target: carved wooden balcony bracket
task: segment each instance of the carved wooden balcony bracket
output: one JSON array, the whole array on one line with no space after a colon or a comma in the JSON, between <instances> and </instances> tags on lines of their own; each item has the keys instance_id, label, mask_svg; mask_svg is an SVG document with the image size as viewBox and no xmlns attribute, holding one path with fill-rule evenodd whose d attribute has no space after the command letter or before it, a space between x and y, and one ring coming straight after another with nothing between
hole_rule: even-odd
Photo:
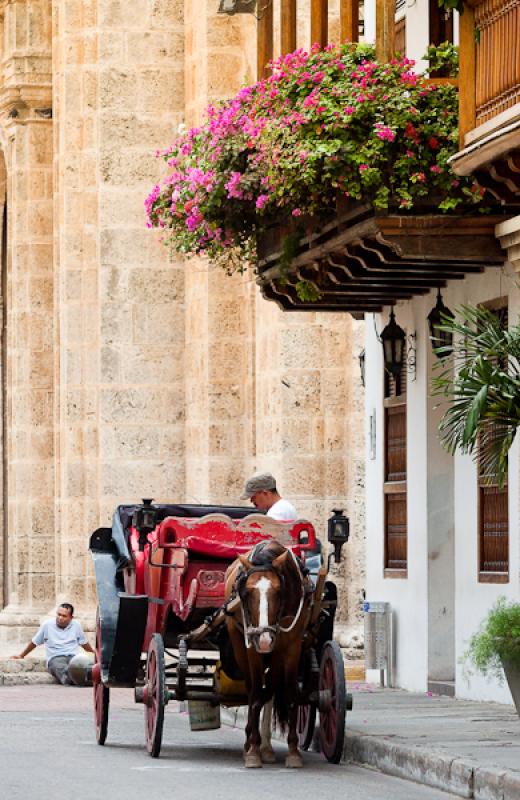
<instances>
[{"instance_id":1,"label":"carved wooden balcony bracket","mask_svg":"<svg viewBox=\"0 0 520 800\"><path fill-rule=\"evenodd\" d=\"M508 213L514 214L520 212L520 119L515 121L477 140L450 159L451 166L457 174L463 175L473 174L479 182Z\"/></svg>"},{"instance_id":2,"label":"carved wooden balcony bracket","mask_svg":"<svg viewBox=\"0 0 520 800\"><path fill-rule=\"evenodd\" d=\"M502 217L470 216L376 214L369 206L360 206L325 226L308 228L289 266L281 267L282 241L288 229L274 228L258 239L258 282L264 297L275 302L284 310L347 311L360 318L366 312L379 312L385 306L427 293L433 288L443 288L449 280L463 279L467 274L480 272L486 267L503 265L505 257L494 234L495 225ZM315 302L299 300L297 286L300 281L307 281L321 297Z\"/></svg>"}]
</instances>

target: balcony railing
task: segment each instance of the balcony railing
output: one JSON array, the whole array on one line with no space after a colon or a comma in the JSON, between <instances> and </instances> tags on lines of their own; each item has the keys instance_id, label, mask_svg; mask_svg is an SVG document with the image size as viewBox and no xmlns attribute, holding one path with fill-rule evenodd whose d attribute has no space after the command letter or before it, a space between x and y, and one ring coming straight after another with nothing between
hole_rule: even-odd
<instances>
[{"instance_id":1,"label":"balcony railing","mask_svg":"<svg viewBox=\"0 0 520 800\"><path fill-rule=\"evenodd\" d=\"M465 135L478 126L495 118L520 102L520 0L471 0L460 19L460 50L461 106L460 121L461 147L463 147Z\"/></svg>"},{"instance_id":2,"label":"balcony railing","mask_svg":"<svg viewBox=\"0 0 520 800\"><path fill-rule=\"evenodd\" d=\"M258 22L257 54L258 76L267 75L267 64L273 58L275 29L279 29L281 50L282 55L291 52L296 48L297 30L300 22L305 19L310 28L310 38L309 45L316 42L324 46L329 42L329 33L333 19L335 27L341 41L357 42L359 38L360 22L360 0L339 0L339 5L334 5L334 14L331 13L328 0L311 0L308 7L299 8L296 0L280 0L278 8L279 18L275 19L274 3L270 3L264 6ZM376 0L376 48L377 58L382 61L391 58L395 52L396 30L395 32L396 0Z\"/></svg>"}]
</instances>

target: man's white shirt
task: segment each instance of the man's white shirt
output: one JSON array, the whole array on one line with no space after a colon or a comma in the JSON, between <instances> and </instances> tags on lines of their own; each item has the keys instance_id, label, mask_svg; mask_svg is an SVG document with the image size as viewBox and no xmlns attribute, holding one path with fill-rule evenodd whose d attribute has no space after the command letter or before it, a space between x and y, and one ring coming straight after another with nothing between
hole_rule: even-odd
<instances>
[{"instance_id":1,"label":"man's white shirt","mask_svg":"<svg viewBox=\"0 0 520 800\"><path fill-rule=\"evenodd\" d=\"M42 624L32 640L35 645L45 644L47 663L56 656L72 656L79 652L81 648L80 646L87 642L80 623L74 619L64 628L60 628L55 621L50 619L46 621Z\"/></svg>"},{"instance_id":2,"label":"man's white shirt","mask_svg":"<svg viewBox=\"0 0 520 800\"><path fill-rule=\"evenodd\" d=\"M291 503L283 498L274 503L267 512L266 515L278 521L295 521L298 517L296 510Z\"/></svg>"}]
</instances>

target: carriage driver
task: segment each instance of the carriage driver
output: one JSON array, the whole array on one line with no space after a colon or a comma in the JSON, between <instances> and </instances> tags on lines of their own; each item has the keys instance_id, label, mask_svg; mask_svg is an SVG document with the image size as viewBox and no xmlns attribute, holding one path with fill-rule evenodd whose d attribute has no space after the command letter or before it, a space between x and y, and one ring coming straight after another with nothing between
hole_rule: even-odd
<instances>
[{"instance_id":1,"label":"carriage driver","mask_svg":"<svg viewBox=\"0 0 520 800\"><path fill-rule=\"evenodd\" d=\"M265 512L267 516L278 521L293 521L297 519L297 512L293 505L288 501L280 496L276 486L276 481L274 477L271 473L266 472L264 473L258 473L254 475L246 481L243 494L241 496L241 500L250 499L254 506L260 511Z\"/></svg>"},{"instance_id":2,"label":"carriage driver","mask_svg":"<svg viewBox=\"0 0 520 800\"><path fill-rule=\"evenodd\" d=\"M71 685L75 682L69 675L68 669L70 660L83 648L86 652L95 653L91 645L87 642L81 625L73 616L73 606L67 602L58 606L55 620L49 619L43 623L31 641L19 655L11 656L15 659L22 659L38 646L44 643L46 649L47 669L57 682L66 685Z\"/></svg>"}]
</instances>

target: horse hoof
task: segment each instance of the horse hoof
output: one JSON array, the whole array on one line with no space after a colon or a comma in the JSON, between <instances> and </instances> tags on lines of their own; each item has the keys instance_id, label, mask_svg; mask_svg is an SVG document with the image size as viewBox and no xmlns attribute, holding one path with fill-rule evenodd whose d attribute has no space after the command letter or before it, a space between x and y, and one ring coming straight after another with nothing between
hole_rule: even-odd
<instances>
[{"instance_id":1,"label":"horse hoof","mask_svg":"<svg viewBox=\"0 0 520 800\"><path fill-rule=\"evenodd\" d=\"M261 759L264 764L272 764L276 763L276 756L272 747L265 747L260 750Z\"/></svg>"},{"instance_id":2,"label":"horse hoof","mask_svg":"<svg viewBox=\"0 0 520 800\"><path fill-rule=\"evenodd\" d=\"M303 761L302 757L298 754L289 754L286 759L285 764L286 768L303 768Z\"/></svg>"},{"instance_id":3,"label":"horse hoof","mask_svg":"<svg viewBox=\"0 0 520 800\"><path fill-rule=\"evenodd\" d=\"M258 753L249 753L244 756L244 762L245 768L262 768L262 761Z\"/></svg>"}]
</instances>

